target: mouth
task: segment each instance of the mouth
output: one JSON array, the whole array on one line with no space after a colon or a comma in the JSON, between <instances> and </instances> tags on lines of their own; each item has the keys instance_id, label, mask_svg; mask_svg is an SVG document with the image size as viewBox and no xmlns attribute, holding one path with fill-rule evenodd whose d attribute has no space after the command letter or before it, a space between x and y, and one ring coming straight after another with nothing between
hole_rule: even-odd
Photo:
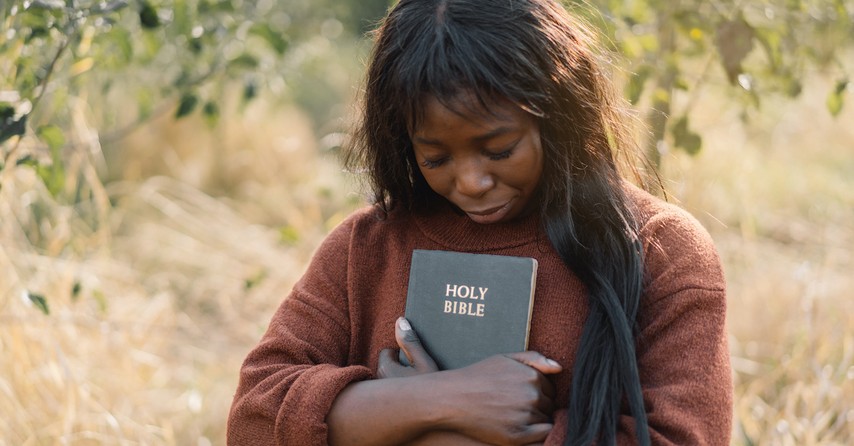
<instances>
[{"instance_id":1,"label":"mouth","mask_svg":"<svg viewBox=\"0 0 854 446\"><path fill-rule=\"evenodd\" d=\"M478 223L485 224L494 223L502 220L507 214L513 201L512 199L504 204L482 210L474 211L465 211L470 219Z\"/></svg>"}]
</instances>

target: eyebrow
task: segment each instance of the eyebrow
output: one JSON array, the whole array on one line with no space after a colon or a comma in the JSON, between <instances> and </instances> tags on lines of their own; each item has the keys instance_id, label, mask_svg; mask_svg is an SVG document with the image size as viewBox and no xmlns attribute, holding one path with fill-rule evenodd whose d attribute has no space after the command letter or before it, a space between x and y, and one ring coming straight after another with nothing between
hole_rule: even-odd
<instances>
[{"instance_id":1,"label":"eyebrow","mask_svg":"<svg viewBox=\"0 0 854 446\"><path fill-rule=\"evenodd\" d=\"M505 126L501 126L483 134L477 136L471 139L476 142L481 142L486 141L501 135L515 131L516 127ZM432 139L416 135L412 138L414 143L436 146L442 146L445 144L440 140Z\"/></svg>"}]
</instances>

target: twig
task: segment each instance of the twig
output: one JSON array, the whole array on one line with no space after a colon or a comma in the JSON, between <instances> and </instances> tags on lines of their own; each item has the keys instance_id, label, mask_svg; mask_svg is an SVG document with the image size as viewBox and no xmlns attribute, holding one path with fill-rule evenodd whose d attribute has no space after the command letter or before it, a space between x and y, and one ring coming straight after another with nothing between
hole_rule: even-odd
<instances>
[{"instance_id":1,"label":"twig","mask_svg":"<svg viewBox=\"0 0 854 446\"><path fill-rule=\"evenodd\" d=\"M31 108L28 115L32 115L48 89L48 85L51 77L55 70L57 64L62 55L68 47L77 30L72 21L71 31L58 49L47 68L46 73L40 84L41 89L37 97L35 97L31 103ZM19 136L12 149L8 152L4 158L4 165L8 166L19 148L23 138Z\"/></svg>"}]
</instances>

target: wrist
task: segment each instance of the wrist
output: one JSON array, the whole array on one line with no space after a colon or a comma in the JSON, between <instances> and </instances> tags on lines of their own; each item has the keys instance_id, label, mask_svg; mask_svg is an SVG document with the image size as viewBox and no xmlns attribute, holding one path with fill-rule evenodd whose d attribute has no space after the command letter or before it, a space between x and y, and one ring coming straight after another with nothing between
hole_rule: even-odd
<instances>
[{"instance_id":1,"label":"wrist","mask_svg":"<svg viewBox=\"0 0 854 446\"><path fill-rule=\"evenodd\" d=\"M380 379L356 382L348 386L335 400L326 420L330 430L330 444L389 445L407 443L436 428L437 424L434 408L434 393L430 389L431 383L419 376Z\"/></svg>"},{"instance_id":2,"label":"wrist","mask_svg":"<svg viewBox=\"0 0 854 446\"><path fill-rule=\"evenodd\" d=\"M420 409L428 431L444 430L449 431L456 431L459 418L458 409L455 398L459 393L450 385L454 381L455 372L450 370L431 373L417 376L424 379L417 384L424 397L419 399L425 403Z\"/></svg>"}]
</instances>

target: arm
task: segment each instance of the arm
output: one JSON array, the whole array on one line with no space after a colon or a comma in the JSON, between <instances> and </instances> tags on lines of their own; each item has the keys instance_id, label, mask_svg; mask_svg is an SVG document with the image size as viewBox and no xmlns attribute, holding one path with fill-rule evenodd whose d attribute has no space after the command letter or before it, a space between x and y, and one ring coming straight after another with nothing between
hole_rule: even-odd
<instances>
[{"instance_id":1,"label":"arm","mask_svg":"<svg viewBox=\"0 0 854 446\"><path fill-rule=\"evenodd\" d=\"M381 380L351 384L337 399L328 418L331 444L402 444L430 445L449 444L472 445L492 444L523 445L540 443L551 429L550 418L554 388L543 375L562 371L560 365L533 351L494 356L464 369L439 371L406 320L401 318L396 325L395 333L398 343L413 366L405 367L400 364L391 350L384 350L380 356L378 371Z\"/></svg>"},{"instance_id":2,"label":"arm","mask_svg":"<svg viewBox=\"0 0 854 446\"><path fill-rule=\"evenodd\" d=\"M313 258L307 272L275 314L263 339L247 357L241 370L240 381L229 416L227 437L229 445L270 445L295 444L306 445L345 444L388 444L413 439L428 429L482 429L482 423L462 424L468 418L472 406L490 400L524 406L528 411L503 411L500 404L489 410L473 410L478 416L491 418L485 426L507 427L506 419L521 418L525 427L506 434L506 438L522 439L543 434L545 418L535 406L539 403L551 405L538 391L541 375L528 366L507 357L497 358L469 371L479 378L471 385L471 375L455 371L439 372L371 382L371 370L361 366L349 366L350 330L348 295L346 287L350 230L345 223L328 237ZM501 379L513 381L513 389L501 398L494 398L495 389L504 389ZM504 418L491 416L496 409Z\"/></svg>"},{"instance_id":3,"label":"arm","mask_svg":"<svg viewBox=\"0 0 854 446\"><path fill-rule=\"evenodd\" d=\"M347 279L348 249L352 223L347 222L331 233L316 252L306 272L274 315L265 334L259 343L248 355L240 371L240 379L229 416L227 428L228 445L275 445L280 444L325 445L327 436L325 417L338 393L351 383L371 378L370 368L359 366L348 366L350 331L346 283Z\"/></svg>"},{"instance_id":4,"label":"arm","mask_svg":"<svg viewBox=\"0 0 854 446\"><path fill-rule=\"evenodd\" d=\"M642 235L645 241L646 284L638 320L639 332L636 352L652 443L656 445L698 444L728 445L731 432L732 402L732 385L725 326L726 302L725 283L720 262L709 234L687 213L674 210L654 216L643 228ZM635 444L634 419L624 414L620 420L618 444L625 445Z\"/></svg>"}]
</instances>

